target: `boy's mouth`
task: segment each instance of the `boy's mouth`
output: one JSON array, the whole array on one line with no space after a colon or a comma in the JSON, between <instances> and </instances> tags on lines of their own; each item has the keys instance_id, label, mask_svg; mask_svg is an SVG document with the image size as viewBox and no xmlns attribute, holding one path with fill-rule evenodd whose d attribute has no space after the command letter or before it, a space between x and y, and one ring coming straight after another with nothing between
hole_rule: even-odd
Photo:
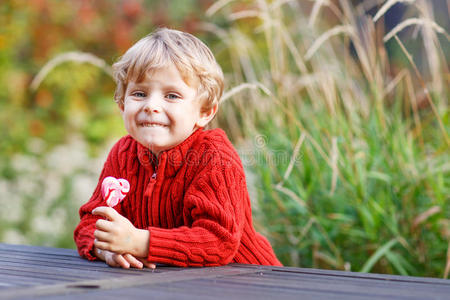
<instances>
[{"instance_id":1,"label":"boy's mouth","mask_svg":"<svg viewBox=\"0 0 450 300\"><path fill-rule=\"evenodd\" d=\"M155 122L141 122L139 125L143 127L169 127L166 125L161 123Z\"/></svg>"}]
</instances>

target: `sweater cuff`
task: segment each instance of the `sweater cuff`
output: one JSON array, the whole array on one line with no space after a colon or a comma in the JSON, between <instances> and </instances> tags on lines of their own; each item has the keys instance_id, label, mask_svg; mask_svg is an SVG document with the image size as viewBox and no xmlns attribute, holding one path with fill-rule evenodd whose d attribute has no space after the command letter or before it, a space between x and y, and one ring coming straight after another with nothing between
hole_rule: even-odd
<instances>
[{"instance_id":1,"label":"sweater cuff","mask_svg":"<svg viewBox=\"0 0 450 300\"><path fill-rule=\"evenodd\" d=\"M233 249L229 249L221 243L223 245L218 245L217 237L200 228L196 230L186 227L182 227L170 229L166 229L154 227L148 227L150 233L148 261L182 267L192 266L192 267L215 266L225 265L229 262L228 255L232 259Z\"/></svg>"},{"instance_id":2,"label":"sweater cuff","mask_svg":"<svg viewBox=\"0 0 450 300\"><path fill-rule=\"evenodd\" d=\"M166 229L152 227L148 228L149 232L150 232L148 262L156 262L165 264L183 266L187 266L186 262L188 261L187 249L174 239L173 232L171 235Z\"/></svg>"},{"instance_id":3,"label":"sweater cuff","mask_svg":"<svg viewBox=\"0 0 450 300\"><path fill-rule=\"evenodd\" d=\"M95 230L95 224L91 224L83 230L83 234L78 237L77 245L78 247L78 251L80 255L81 256L91 261L95 260L99 260L98 259L94 252L94 238L93 233Z\"/></svg>"},{"instance_id":4,"label":"sweater cuff","mask_svg":"<svg viewBox=\"0 0 450 300\"><path fill-rule=\"evenodd\" d=\"M98 259L94 252L94 240L92 239L87 246L85 250L85 257L89 260L91 261L98 260Z\"/></svg>"}]
</instances>

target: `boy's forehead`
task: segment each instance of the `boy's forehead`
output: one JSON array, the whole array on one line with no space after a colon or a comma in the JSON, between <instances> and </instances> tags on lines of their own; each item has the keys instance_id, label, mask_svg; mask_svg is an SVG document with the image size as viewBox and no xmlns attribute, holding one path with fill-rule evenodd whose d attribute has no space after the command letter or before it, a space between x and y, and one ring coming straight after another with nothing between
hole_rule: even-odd
<instances>
[{"instance_id":1,"label":"boy's forehead","mask_svg":"<svg viewBox=\"0 0 450 300\"><path fill-rule=\"evenodd\" d=\"M137 69L131 71L128 77L129 78L128 82L130 83L132 82L136 84L141 84L146 82L144 81L151 81L154 73L163 69L169 68L173 67L180 75L182 79L188 86L197 88L199 83L199 78L193 72L189 72L186 70L180 70L176 65L172 63L168 63L168 64L160 66L148 66L145 68L140 68L140 70L135 70ZM167 84L170 84L170 80L168 80Z\"/></svg>"}]
</instances>

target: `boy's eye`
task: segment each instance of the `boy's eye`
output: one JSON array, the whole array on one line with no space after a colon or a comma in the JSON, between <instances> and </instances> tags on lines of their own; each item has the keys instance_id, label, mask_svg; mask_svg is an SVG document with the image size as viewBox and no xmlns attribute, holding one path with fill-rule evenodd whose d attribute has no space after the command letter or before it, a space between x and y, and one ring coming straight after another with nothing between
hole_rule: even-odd
<instances>
[{"instance_id":1,"label":"boy's eye","mask_svg":"<svg viewBox=\"0 0 450 300\"><path fill-rule=\"evenodd\" d=\"M170 93L166 95L166 98L173 100L182 98L178 95L173 93Z\"/></svg>"},{"instance_id":2,"label":"boy's eye","mask_svg":"<svg viewBox=\"0 0 450 300\"><path fill-rule=\"evenodd\" d=\"M133 91L132 96L137 97L145 97L146 96L145 93L141 92L134 92Z\"/></svg>"}]
</instances>

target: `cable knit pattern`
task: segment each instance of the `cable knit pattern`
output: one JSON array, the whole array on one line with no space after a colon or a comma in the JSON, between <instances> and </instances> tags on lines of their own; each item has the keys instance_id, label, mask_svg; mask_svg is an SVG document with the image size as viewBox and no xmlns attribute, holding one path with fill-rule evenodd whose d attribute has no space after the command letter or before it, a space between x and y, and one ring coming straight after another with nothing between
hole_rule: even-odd
<instances>
[{"instance_id":1,"label":"cable knit pattern","mask_svg":"<svg viewBox=\"0 0 450 300\"><path fill-rule=\"evenodd\" d=\"M80 224L75 228L74 236L80 255L90 260L94 260L93 249L95 222L99 217L91 215L91 211L96 207L106 205L101 195L101 181L107 176L127 179L132 187L123 202L115 207L118 212L130 220L137 228L150 230L150 239L148 261L178 266L217 266L233 262L238 263L269 265L281 265L266 238L255 232L252 223L251 209L244 172L239 156L225 134L221 129L207 130L199 129L179 145L160 154L158 160L152 153L129 136L125 136L116 143L110 152L100 176L98 184L90 200L80 208Z\"/></svg>"}]
</instances>

